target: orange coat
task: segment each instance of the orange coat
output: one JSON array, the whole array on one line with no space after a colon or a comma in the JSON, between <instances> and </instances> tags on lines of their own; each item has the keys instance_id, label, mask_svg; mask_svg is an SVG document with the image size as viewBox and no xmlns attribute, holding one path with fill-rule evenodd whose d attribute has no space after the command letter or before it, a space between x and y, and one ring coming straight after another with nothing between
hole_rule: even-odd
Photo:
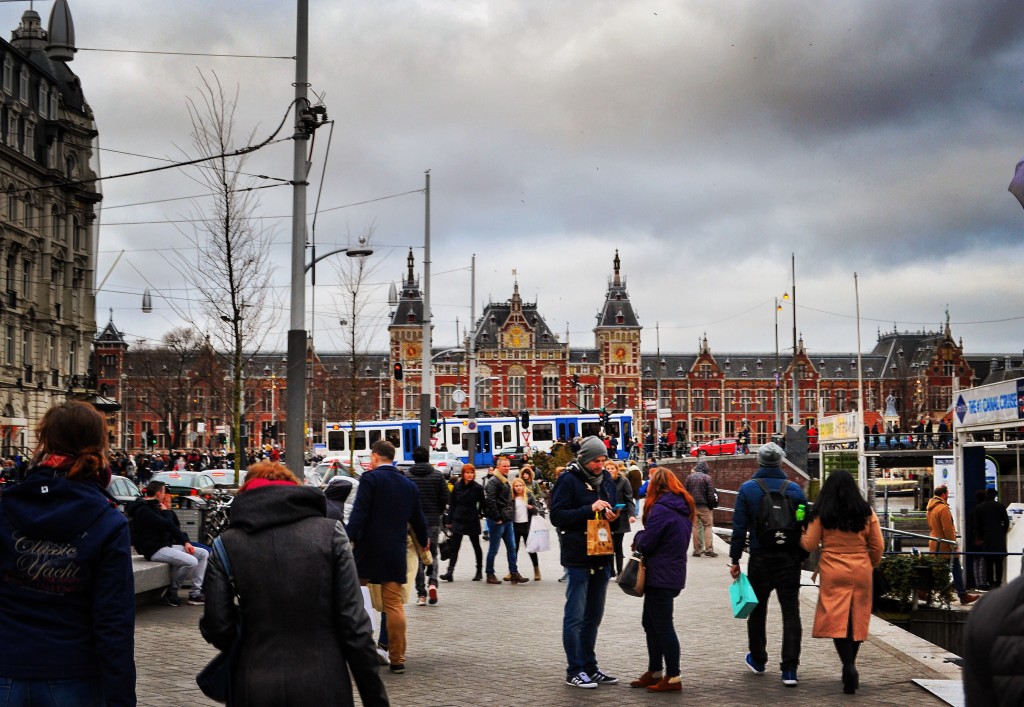
<instances>
[{"instance_id":1,"label":"orange coat","mask_svg":"<svg viewBox=\"0 0 1024 707\"><path fill-rule=\"evenodd\" d=\"M815 638L846 638L852 617L853 641L863 641L867 638L872 606L872 569L880 563L883 551L883 540L877 516L872 512L864 529L856 533L822 528L820 519L813 520L804 532L801 543L805 550L812 551L822 544L822 550L818 568L820 579L820 588L812 634Z\"/></svg>"},{"instance_id":2,"label":"orange coat","mask_svg":"<svg viewBox=\"0 0 1024 707\"><path fill-rule=\"evenodd\" d=\"M927 506L927 520L929 528L929 534L933 537L952 541L948 543L939 543L933 540L929 540L929 552L952 552L957 548L955 527L948 503L941 498L937 496L930 499Z\"/></svg>"}]
</instances>

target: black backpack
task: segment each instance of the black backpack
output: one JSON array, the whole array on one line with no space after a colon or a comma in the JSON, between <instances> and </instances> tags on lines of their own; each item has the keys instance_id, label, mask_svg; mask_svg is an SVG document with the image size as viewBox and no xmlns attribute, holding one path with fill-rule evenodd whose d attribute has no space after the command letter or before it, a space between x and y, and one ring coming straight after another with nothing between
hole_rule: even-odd
<instances>
[{"instance_id":1,"label":"black backpack","mask_svg":"<svg viewBox=\"0 0 1024 707\"><path fill-rule=\"evenodd\" d=\"M755 532L762 552L795 551L799 546L801 532L796 519L796 511L794 499L785 493L791 482L785 479L776 491L771 491L761 479L755 479L763 493L755 522Z\"/></svg>"}]
</instances>

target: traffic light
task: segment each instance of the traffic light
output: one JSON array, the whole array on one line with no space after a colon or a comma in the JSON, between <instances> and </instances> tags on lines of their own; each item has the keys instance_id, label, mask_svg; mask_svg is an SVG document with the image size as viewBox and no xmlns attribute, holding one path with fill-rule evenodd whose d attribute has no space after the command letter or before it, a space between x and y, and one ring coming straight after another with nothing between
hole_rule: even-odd
<instances>
[{"instance_id":1,"label":"traffic light","mask_svg":"<svg viewBox=\"0 0 1024 707\"><path fill-rule=\"evenodd\" d=\"M429 422L432 427L437 425L438 419L438 412L436 407L430 407L430 413Z\"/></svg>"},{"instance_id":2,"label":"traffic light","mask_svg":"<svg viewBox=\"0 0 1024 707\"><path fill-rule=\"evenodd\" d=\"M395 381L401 381L403 378L403 365L400 361L393 364L393 373Z\"/></svg>"},{"instance_id":3,"label":"traffic light","mask_svg":"<svg viewBox=\"0 0 1024 707\"><path fill-rule=\"evenodd\" d=\"M218 438L218 440L219 444L224 445L227 443L227 434L225 433L219 433Z\"/></svg>"},{"instance_id":4,"label":"traffic light","mask_svg":"<svg viewBox=\"0 0 1024 707\"><path fill-rule=\"evenodd\" d=\"M150 446L155 446L157 441L155 433L150 429L147 434L147 440Z\"/></svg>"},{"instance_id":5,"label":"traffic light","mask_svg":"<svg viewBox=\"0 0 1024 707\"><path fill-rule=\"evenodd\" d=\"M277 439L277 424L271 424L268 428L268 436L272 439Z\"/></svg>"},{"instance_id":6,"label":"traffic light","mask_svg":"<svg viewBox=\"0 0 1024 707\"><path fill-rule=\"evenodd\" d=\"M600 421L602 426L606 428L606 433L610 427L610 415L606 410L602 410L599 415L600 415Z\"/></svg>"},{"instance_id":7,"label":"traffic light","mask_svg":"<svg viewBox=\"0 0 1024 707\"><path fill-rule=\"evenodd\" d=\"M529 427L530 421L530 417L529 410L524 409L520 411L519 418L520 416L520 422L522 427Z\"/></svg>"}]
</instances>

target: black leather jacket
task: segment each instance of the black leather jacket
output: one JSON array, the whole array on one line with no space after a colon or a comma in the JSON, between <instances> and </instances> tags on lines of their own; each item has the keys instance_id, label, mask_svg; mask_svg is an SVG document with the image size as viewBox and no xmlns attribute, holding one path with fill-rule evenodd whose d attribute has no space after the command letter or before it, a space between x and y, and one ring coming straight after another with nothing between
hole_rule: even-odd
<instances>
[{"instance_id":1,"label":"black leather jacket","mask_svg":"<svg viewBox=\"0 0 1024 707\"><path fill-rule=\"evenodd\" d=\"M514 515L514 505L511 492L511 485L507 480L502 482L495 473L488 480L485 490L485 500L484 507L485 515L489 520L505 522L513 521Z\"/></svg>"}]
</instances>

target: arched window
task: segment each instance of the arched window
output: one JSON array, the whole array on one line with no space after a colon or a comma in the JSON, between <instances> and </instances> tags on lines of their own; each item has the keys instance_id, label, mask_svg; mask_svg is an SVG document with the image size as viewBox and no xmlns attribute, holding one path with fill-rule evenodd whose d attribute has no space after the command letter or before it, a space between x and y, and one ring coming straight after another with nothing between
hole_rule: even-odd
<instances>
[{"instance_id":1,"label":"arched window","mask_svg":"<svg viewBox=\"0 0 1024 707\"><path fill-rule=\"evenodd\" d=\"M65 158L66 176L69 178L73 178L77 177L77 161L74 154L68 153Z\"/></svg>"},{"instance_id":2,"label":"arched window","mask_svg":"<svg viewBox=\"0 0 1024 707\"><path fill-rule=\"evenodd\" d=\"M76 251L82 249L84 245L83 229L78 217L74 216L72 220L73 242L73 247Z\"/></svg>"},{"instance_id":3,"label":"arched window","mask_svg":"<svg viewBox=\"0 0 1024 707\"><path fill-rule=\"evenodd\" d=\"M8 187L7 198L7 212L8 220L13 223L17 222L19 216L18 209L18 196L13 184Z\"/></svg>"},{"instance_id":4,"label":"arched window","mask_svg":"<svg viewBox=\"0 0 1024 707\"><path fill-rule=\"evenodd\" d=\"M65 238L61 216L56 206L53 206L51 210L51 220L50 227L51 231L50 236L53 240L63 242Z\"/></svg>"}]
</instances>

